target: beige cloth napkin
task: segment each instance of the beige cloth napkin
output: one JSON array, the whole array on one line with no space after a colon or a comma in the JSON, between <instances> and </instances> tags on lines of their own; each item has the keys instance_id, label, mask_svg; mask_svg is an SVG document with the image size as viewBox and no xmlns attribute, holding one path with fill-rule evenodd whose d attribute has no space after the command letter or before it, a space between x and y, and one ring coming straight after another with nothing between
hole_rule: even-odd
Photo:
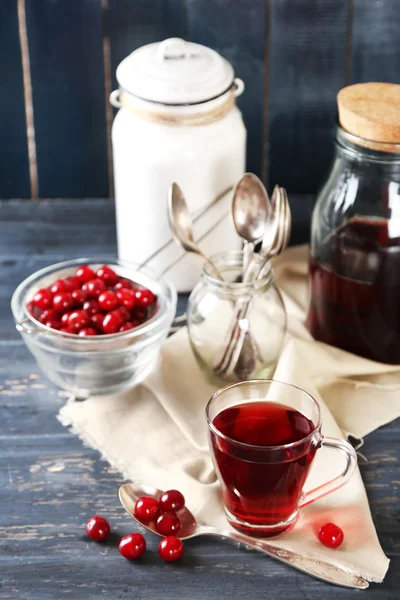
<instances>
[{"instance_id":1,"label":"beige cloth napkin","mask_svg":"<svg viewBox=\"0 0 400 600\"><path fill-rule=\"evenodd\" d=\"M64 425L71 426L84 442L100 451L105 459L122 472L126 478L153 485L161 489L178 488L184 493L188 506L200 521L227 529L218 487L208 451L204 407L216 388L206 381L195 360L185 328L165 341L157 368L140 386L118 395L91 398L84 402L69 402L60 412L59 418ZM398 393L400 369L366 360L312 340L303 325L307 299L307 248L302 247L288 250L275 264L277 282L283 291L289 314L290 333L275 374L275 379L297 384L312 394L321 404L324 435L345 437L349 432L360 437L400 415L400 399ZM275 546L326 561L376 582L382 581L389 563L380 546L371 517L365 490L358 469L351 481L339 490L301 510L301 516L295 527L288 533L270 540ZM318 452L306 485L309 490L340 472L342 465L340 454L323 449ZM339 549L332 550L320 545L316 534L320 525L331 520L342 527L345 533L345 541Z\"/></svg>"}]
</instances>

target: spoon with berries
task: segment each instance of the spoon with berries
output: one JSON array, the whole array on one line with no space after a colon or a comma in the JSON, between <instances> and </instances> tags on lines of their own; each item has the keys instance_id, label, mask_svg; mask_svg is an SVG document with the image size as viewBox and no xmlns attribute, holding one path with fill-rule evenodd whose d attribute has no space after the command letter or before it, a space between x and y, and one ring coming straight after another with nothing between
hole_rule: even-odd
<instances>
[{"instance_id":1,"label":"spoon with berries","mask_svg":"<svg viewBox=\"0 0 400 600\"><path fill-rule=\"evenodd\" d=\"M146 529L157 535L170 536L184 540L203 535L212 535L237 541L262 552L295 568L319 579L333 584L349 588L366 589L369 585L366 580L335 565L298 554L289 550L274 547L263 539L251 537L232 529L220 530L214 527L200 524L186 506L184 496L177 490L169 490L164 492L154 487L137 483L123 484L119 489L119 498L122 505L129 515Z\"/></svg>"}]
</instances>

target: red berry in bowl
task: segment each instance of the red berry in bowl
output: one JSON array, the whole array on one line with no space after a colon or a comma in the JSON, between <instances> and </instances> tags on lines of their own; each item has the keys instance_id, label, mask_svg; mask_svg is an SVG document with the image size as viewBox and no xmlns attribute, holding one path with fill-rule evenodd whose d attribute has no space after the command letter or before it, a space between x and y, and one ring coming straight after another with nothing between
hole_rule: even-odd
<instances>
[{"instance_id":1,"label":"red berry in bowl","mask_svg":"<svg viewBox=\"0 0 400 600\"><path fill-rule=\"evenodd\" d=\"M137 327L140 324L137 322L127 321L120 327L119 332L122 332L131 330Z\"/></svg>"},{"instance_id":2,"label":"red berry in bowl","mask_svg":"<svg viewBox=\"0 0 400 600\"><path fill-rule=\"evenodd\" d=\"M185 500L183 495L177 490L169 490L164 492L161 497L159 501L161 510L164 511L170 511L175 512L183 508L185 504Z\"/></svg>"},{"instance_id":3,"label":"red berry in bowl","mask_svg":"<svg viewBox=\"0 0 400 600\"><path fill-rule=\"evenodd\" d=\"M89 316L87 312L83 310L76 310L71 312L68 319L68 327L74 331L78 332L82 329L88 327L90 322Z\"/></svg>"},{"instance_id":4,"label":"red berry in bowl","mask_svg":"<svg viewBox=\"0 0 400 600\"><path fill-rule=\"evenodd\" d=\"M43 310L46 309L51 308L53 300L53 295L49 289L44 288L38 290L35 295L33 299L33 303L39 308Z\"/></svg>"},{"instance_id":5,"label":"red berry in bowl","mask_svg":"<svg viewBox=\"0 0 400 600\"><path fill-rule=\"evenodd\" d=\"M68 278L64 280L67 287L67 291L68 291L72 292L73 290L78 289L81 287L81 282L77 277L73 276Z\"/></svg>"},{"instance_id":6,"label":"red berry in bowl","mask_svg":"<svg viewBox=\"0 0 400 600\"><path fill-rule=\"evenodd\" d=\"M83 266L78 267L75 275L78 280L83 283L91 280L95 278L95 274L93 270L91 268L86 265L81 265Z\"/></svg>"},{"instance_id":7,"label":"red berry in bowl","mask_svg":"<svg viewBox=\"0 0 400 600\"><path fill-rule=\"evenodd\" d=\"M72 310L74 306L74 301L70 292L61 292L53 297L53 308L60 313Z\"/></svg>"},{"instance_id":8,"label":"red berry in bowl","mask_svg":"<svg viewBox=\"0 0 400 600\"><path fill-rule=\"evenodd\" d=\"M155 301L156 297L151 290L143 288L144 289L137 289L135 293L136 302L137 306L141 307L142 308L146 308L152 305Z\"/></svg>"},{"instance_id":9,"label":"red berry in bowl","mask_svg":"<svg viewBox=\"0 0 400 600\"><path fill-rule=\"evenodd\" d=\"M96 277L104 281L104 282L107 286L112 287L118 282L118 276L112 268L106 265L105 265L98 269L98 270L96 274Z\"/></svg>"},{"instance_id":10,"label":"red berry in bowl","mask_svg":"<svg viewBox=\"0 0 400 600\"><path fill-rule=\"evenodd\" d=\"M154 498L149 496L143 496L136 501L135 508L135 516L140 520L144 522L149 522L154 520L158 517L160 509L158 501Z\"/></svg>"},{"instance_id":11,"label":"red berry in bowl","mask_svg":"<svg viewBox=\"0 0 400 600\"><path fill-rule=\"evenodd\" d=\"M156 522L156 529L161 535L166 536L176 535L179 533L181 526L181 522L178 516L173 512L168 511L162 513L158 518Z\"/></svg>"},{"instance_id":12,"label":"red berry in bowl","mask_svg":"<svg viewBox=\"0 0 400 600\"><path fill-rule=\"evenodd\" d=\"M43 311L42 311L38 317L39 322L44 324L49 321L53 321L58 322L60 321L60 314L55 310L50 308Z\"/></svg>"},{"instance_id":13,"label":"red berry in bowl","mask_svg":"<svg viewBox=\"0 0 400 600\"><path fill-rule=\"evenodd\" d=\"M94 540L99 542L105 540L108 536L110 532L110 526L108 521L104 517L96 515L89 519L86 525L86 532L89 537Z\"/></svg>"},{"instance_id":14,"label":"red berry in bowl","mask_svg":"<svg viewBox=\"0 0 400 600\"><path fill-rule=\"evenodd\" d=\"M75 308L81 308L86 299L86 295L84 291L78 288L71 291L71 295L73 299Z\"/></svg>"},{"instance_id":15,"label":"red berry in bowl","mask_svg":"<svg viewBox=\"0 0 400 600\"><path fill-rule=\"evenodd\" d=\"M79 336L97 336L97 332L94 328L88 327L84 328L79 331Z\"/></svg>"},{"instance_id":16,"label":"red berry in bowl","mask_svg":"<svg viewBox=\"0 0 400 600\"><path fill-rule=\"evenodd\" d=\"M136 306L132 312L132 316L141 323L145 322L146 321L148 317L148 313L146 308L140 308Z\"/></svg>"},{"instance_id":17,"label":"red berry in bowl","mask_svg":"<svg viewBox=\"0 0 400 600\"><path fill-rule=\"evenodd\" d=\"M131 320L131 313L124 307L122 306L118 308L117 307L116 312L118 312L122 318L123 322L126 322Z\"/></svg>"},{"instance_id":18,"label":"red berry in bowl","mask_svg":"<svg viewBox=\"0 0 400 600\"><path fill-rule=\"evenodd\" d=\"M61 292L64 292L69 291L68 286L65 281L66 280L57 280L51 285L50 290L54 296L55 295Z\"/></svg>"},{"instance_id":19,"label":"red berry in bowl","mask_svg":"<svg viewBox=\"0 0 400 600\"><path fill-rule=\"evenodd\" d=\"M122 278L115 284L114 289L114 291L117 291L123 288L128 289L133 289L134 286L132 281L129 280L124 278Z\"/></svg>"},{"instance_id":20,"label":"red berry in bowl","mask_svg":"<svg viewBox=\"0 0 400 600\"><path fill-rule=\"evenodd\" d=\"M100 333L103 333L103 327L102 327L105 314L101 313L94 313L90 318L90 326Z\"/></svg>"},{"instance_id":21,"label":"red berry in bowl","mask_svg":"<svg viewBox=\"0 0 400 600\"><path fill-rule=\"evenodd\" d=\"M93 279L84 283L82 286L82 290L91 298L97 298L104 290L105 292L106 287L105 282L100 279Z\"/></svg>"},{"instance_id":22,"label":"red berry in bowl","mask_svg":"<svg viewBox=\"0 0 400 600\"><path fill-rule=\"evenodd\" d=\"M114 291L110 290L106 290L99 295L98 300L98 304L101 310L110 311L117 307L119 303L117 295Z\"/></svg>"},{"instance_id":23,"label":"red berry in bowl","mask_svg":"<svg viewBox=\"0 0 400 600\"><path fill-rule=\"evenodd\" d=\"M135 293L132 289L122 288L116 292L116 297L120 304L128 310L132 310L134 308L136 300L135 297Z\"/></svg>"},{"instance_id":24,"label":"red berry in bowl","mask_svg":"<svg viewBox=\"0 0 400 600\"><path fill-rule=\"evenodd\" d=\"M44 325L53 329L58 330L61 328L61 324L60 321L50 320L48 320L43 323Z\"/></svg>"},{"instance_id":25,"label":"red berry in bowl","mask_svg":"<svg viewBox=\"0 0 400 600\"><path fill-rule=\"evenodd\" d=\"M330 548L336 548L340 546L343 542L344 538L343 530L335 524L331 523L327 523L320 528L318 534L319 539L322 544Z\"/></svg>"},{"instance_id":26,"label":"red berry in bowl","mask_svg":"<svg viewBox=\"0 0 400 600\"><path fill-rule=\"evenodd\" d=\"M146 542L143 536L139 533L133 533L123 537L120 541L118 546L120 554L125 558L131 560L136 560L145 552L146 548Z\"/></svg>"},{"instance_id":27,"label":"red berry in bowl","mask_svg":"<svg viewBox=\"0 0 400 600\"><path fill-rule=\"evenodd\" d=\"M174 536L169 536L162 539L158 547L158 552L160 556L164 561L171 562L179 559L183 556L184 552L184 545L182 541L178 538Z\"/></svg>"},{"instance_id":28,"label":"red berry in bowl","mask_svg":"<svg viewBox=\"0 0 400 600\"><path fill-rule=\"evenodd\" d=\"M101 311L97 300L92 299L90 300L86 300L83 305L83 310L84 310L91 316Z\"/></svg>"},{"instance_id":29,"label":"red berry in bowl","mask_svg":"<svg viewBox=\"0 0 400 600\"><path fill-rule=\"evenodd\" d=\"M67 326L68 324L69 317L71 313L67 312L62 315L60 320L62 325Z\"/></svg>"},{"instance_id":30,"label":"red berry in bowl","mask_svg":"<svg viewBox=\"0 0 400 600\"><path fill-rule=\"evenodd\" d=\"M76 334L76 332L67 327L61 327L59 331L63 333Z\"/></svg>"},{"instance_id":31,"label":"red berry in bowl","mask_svg":"<svg viewBox=\"0 0 400 600\"><path fill-rule=\"evenodd\" d=\"M123 318L118 310L114 310L105 315L103 320L102 327L104 334L113 334L118 332L123 323Z\"/></svg>"}]
</instances>

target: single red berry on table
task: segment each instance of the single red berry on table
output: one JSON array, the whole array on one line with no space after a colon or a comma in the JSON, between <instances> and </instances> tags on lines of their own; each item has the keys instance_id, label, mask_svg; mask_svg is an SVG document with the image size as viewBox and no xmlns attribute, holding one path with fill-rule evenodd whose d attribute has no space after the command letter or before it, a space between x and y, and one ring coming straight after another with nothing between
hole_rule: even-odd
<instances>
[{"instance_id":1,"label":"single red berry on table","mask_svg":"<svg viewBox=\"0 0 400 600\"><path fill-rule=\"evenodd\" d=\"M43 311L42 311L38 317L38 321L43 324L47 321L60 321L60 314L55 310L50 308Z\"/></svg>"},{"instance_id":2,"label":"single red berry on table","mask_svg":"<svg viewBox=\"0 0 400 600\"><path fill-rule=\"evenodd\" d=\"M67 278L64 280L67 287L67 290L71 292L76 289L79 289L81 285L82 282L76 277L74 276Z\"/></svg>"},{"instance_id":3,"label":"single red berry on table","mask_svg":"<svg viewBox=\"0 0 400 600\"><path fill-rule=\"evenodd\" d=\"M53 297L53 308L57 311L61 313L71 310L74 306L74 301L70 292L61 292Z\"/></svg>"},{"instance_id":4,"label":"single red berry on table","mask_svg":"<svg viewBox=\"0 0 400 600\"><path fill-rule=\"evenodd\" d=\"M179 533L181 526L181 522L179 518L175 513L170 511L166 511L161 514L158 518L156 522L156 529L161 535L166 536L175 536Z\"/></svg>"},{"instance_id":5,"label":"single red berry on table","mask_svg":"<svg viewBox=\"0 0 400 600\"><path fill-rule=\"evenodd\" d=\"M102 325L103 332L106 334L112 334L118 332L124 321L118 309L105 314Z\"/></svg>"},{"instance_id":6,"label":"single red berry on table","mask_svg":"<svg viewBox=\"0 0 400 600\"><path fill-rule=\"evenodd\" d=\"M98 304L101 310L110 311L117 307L119 303L118 298L116 293L111 290L106 290L99 295L98 300Z\"/></svg>"},{"instance_id":7,"label":"single red berry on table","mask_svg":"<svg viewBox=\"0 0 400 600\"><path fill-rule=\"evenodd\" d=\"M135 293L136 305L142 308L146 308L150 306L154 303L156 298L152 291L151 290L143 288L144 289L137 289Z\"/></svg>"},{"instance_id":8,"label":"single red berry on table","mask_svg":"<svg viewBox=\"0 0 400 600\"><path fill-rule=\"evenodd\" d=\"M84 328L79 331L79 336L97 336L97 332L94 328L88 327Z\"/></svg>"},{"instance_id":9,"label":"single red berry on table","mask_svg":"<svg viewBox=\"0 0 400 600\"><path fill-rule=\"evenodd\" d=\"M105 314L101 313L94 313L90 318L90 326L97 330L99 333L103 333L103 328L102 326Z\"/></svg>"},{"instance_id":10,"label":"single red berry on table","mask_svg":"<svg viewBox=\"0 0 400 600\"><path fill-rule=\"evenodd\" d=\"M82 289L88 296L92 298L97 298L104 290L105 292L106 287L105 282L100 279L93 279L87 282L82 285Z\"/></svg>"},{"instance_id":11,"label":"single red berry on table","mask_svg":"<svg viewBox=\"0 0 400 600\"><path fill-rule=\"evenodd\" d=\"M101 516L97 515L89 519L86 525L86 532L88 536L92 539L96 541L104 541L108 536L110 532L110 526L108 520Z\"/></svg>"},{"instance_id":12,"label":"single red berry on table","mask_svg":"<svg viewBox=\"0 0 400 600\"><path fill-rule=\"evenodd\" d=\"M55 295L61 292L64 292L69 291L68 286L64 280L57 280L51 285L50 290L54 296Z\"/></svg>"},{"instance_id":13,"label":"single red berry on table","mask_svg":"<svg viewBox=\"0 0 400 600\"><path fill-rule=\"evenodd\" d=\"M106 283L107 286L112 287L118 282L118 276L112 268L106 265L103 266L97 270L96 277L102 280Z\"/></svg>"},{"instance_id":14,"label":"single red berry on table","mask_svg":"<svg viewBox=\"0 0 400 600\"><path fill-rule=\"evenodd\" d=\"M164 511L170 511L175 512L183 508L185 504L185 499L181 492L177 490L169 490L164 492L161 497L159 501L161 510Z\"/></svg>"},{"instance_id":15,"label":"single red berry on table","mask_svg":"<svg viewBox=\"0 0 400 600\"><path fill-rule=\"evenodd\" d=\"M145 552L146 548L146 542L143 536L139 533L133 533L123 537L120 541L118 548L121 555L127 559L132 560L136 560Z\"/></svg>"},{"instance_id":16,"label":"single red berry on table","mask_svg":"<svg viewBox=\"0 0 400 600\"><path fill-rule=\"evenodd\" d=\"M184 552L184 545L182 541L178 538L174 536L169 536L162 539L158 547L158 551L160 556L164 561L171 562L179 559L183 556Z\"/></svg>"},{"instance_id":17,"label":"single red berry on table","mask_svg":"<svg viewBox=\"0 0 400 600\"><path fill-rule=\"evenodd\" d=\"M90 321L89 316L86 311L82 310L76 310L71 312L68 319L68 327L76 332L78 332L82 329L89 326Z\"/></svg>"},{"instance_id":18,"label":"single red berry on table","mask_svg":"<svg viewBox=\"0 0 400 600\"><path fill-rule=\"evenodd\" d=\"M143 496L136 501L135 508L135 516L140 520L144 522L149 522L157 519L160 511L159 503L155 498L147 496Z\"/></svg>"},{"instance_id":19,"label":"single red berry on table","mask_svg":"<svg viewBox=\"0 0 400 600\"><path fill-rule=\"evenodd\" d=\"M73 299L75 308L81 308L86 299L86 295L84 291L78 288L71 291L71 295Z\"/></svg>"},{"instance_id":20,"label":"single red berry on table","mask_svg":"<svg viewBox=\"0 0 400 600\"><path fill-rule=\"evenodd\" d=\"M87 265L83 265L79 267L78 267L75 275L77 279L81 282L87 282L95 278L95 274L93 270L89 267Z\"/></svg>"},{"instance_id":21,"label":"single red berry on table","mask_svg":"<svg viewBox=\"0 0 400 600\"><path fill-rule=\"evenodd\" d=\"M127 321L120 327L119 332L122 332L130 330L135 328L139 323L137 322Z\"/></svg>"},{"instance_id":22,"label":"single red berry on table","mask_svg":"<svg viewBox=\"0 0 400 600\"><path fill-rule=\"evenodd\" d=\"M331 523L327 523L320 528L318 534L319 539L321 543L330 548L336 548L340 546L343 542L344 538L343 530L335 524Z\"/></svg>"},{"instance_id":23,"label":"single red berry on table","mask_svg":"<svg viewBox=\"0 0 400 600\"><path fill-rule=\"evenodd\" d=\"M116 296L120 304L128 310L132 310L134 308L136 300L135 298L135 294L134 290L125 288L122 288L116 292Z\"/></svg>"},{"instance_id":24,"label":"single red berry on table","mask_svg":"<svg viewBox=\"0 0 400 600\"><path fill-rule=\"evenodd\" d=\"M43 310L46 309L51 308L53 300L53 295L49 289L44 288L38 290L35 295L33 299L33 303L39 308Z\"/></svg>"},{"instance_id":25,"label":"single red berry on table","mask_svg":"<svg viewBox=\"0 0 400 600\"><path fill-rule=\"evenodd\" d=\"M92 299L90 300L86 300L83 305L83 310L84 310L91 316L101 311L97 300Z\"/></svg>"},{"instance_id":26,"label":"single red berry on table","mask_svg":"<svg viewBox=\"0 0 400 600\"><path fill-rule=\"evenodd\" d=\"M122 278L115 284L114 289L114 291L117 291L123 288L128 289L133 289L134 286L132 281L129 280L124 278Z\"/></svg>"}]
</instances>

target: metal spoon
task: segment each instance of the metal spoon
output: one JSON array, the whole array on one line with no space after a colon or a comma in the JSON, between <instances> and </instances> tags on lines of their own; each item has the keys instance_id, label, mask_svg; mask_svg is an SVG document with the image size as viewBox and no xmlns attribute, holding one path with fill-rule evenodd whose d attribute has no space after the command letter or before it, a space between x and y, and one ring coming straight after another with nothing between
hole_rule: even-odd
<instances>
[{"instance_id":1,"label":"metal spoon","mask_svg":"<svg viewBox=\"0 0 400 600\"><path fill-rule=\"evenodd\" d=\"M264 186L258 177L251 173L245 173L236 184L233 192L232 209L232 214L233 220L237 233L245 241L243 263L243 280L253 256L254 249L254 245L260 241L264 234L265 224L270 212L270 201L268 195Z\"/></svg>"},{"instance_id":2,"label":"metal spoon","mask_svg":"<svg viewBox=\"0 0 400 600\"><path fill-rule=\"evenodd\" d=\"M178 537L184 540L203 535L211 535L231 539L243 543L295 568L319 579L333 584L351 588L365 589L370 585L363 578L328 563L310 558L304 557L294 552L274 547L262 539L251 537L233 530L219 530L214 527L199 524L192 513L185 507L178 513L181 521L181 528ZM129 515L141 525L156 535L160 535L155 528L155 524L141 521L135 516L135 503L141 496L150 496L159 499L163 492L152 486L130 483L122 485L119 489L119 498L122 505Z\"/></svg>"},{"instance_id":3,"label":"metal spoon","mask_svg":"<svg viewBox=\"0 0 400 600\"><path fill-rule=\"evenodd\" d=\"M193 235L193 226L188 207L181 189L178 184L174 182L169 188L168 201L168 218L172 234L176 242L180 244L185 251L194 253L200 255L207 263L217 279L223 280L222 276L211 260L200 250L195 241Z\"/></svg>"}]
</instances>

